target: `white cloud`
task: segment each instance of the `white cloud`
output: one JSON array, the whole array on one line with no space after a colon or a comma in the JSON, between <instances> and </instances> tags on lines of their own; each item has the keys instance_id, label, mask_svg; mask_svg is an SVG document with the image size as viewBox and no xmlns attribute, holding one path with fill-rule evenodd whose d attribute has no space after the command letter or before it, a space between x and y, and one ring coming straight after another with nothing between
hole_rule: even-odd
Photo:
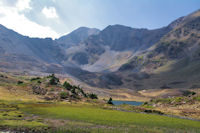
<instances>
[{"instance_id":1,"label":"white cloud","mask_svg":"<svg viewBox=\"0 0 200 133\"><path fill-rule=\"evenodd\" d=\"M31 9L30 5L29 4L30 2L30 0L18 0L18 1L15 7L11 7L7 6L1 2L0 3L0 10L2 15L1 15L0 19L0 23L8 28L12 29L17 32L23 35L29 36L32 37L42 37L42 38L46 37L50 37L55 38L59 37L58 33L57 33L49 27L40 25L34 22L29 20L24 14L20 13L22 11L27 9ZM22 2L25 1L29 1L29 2L25 3Z\"/></svg>"},{"instance_id":2,"label":"white cloud","mask_svg":"<svg viewBox=\"0 0 200 133\"><path fill-rule=\"evenodd\" d=\"M17 7L19 11L22 11L26 9L31 9L30 4L31 0L18 0L17 5L16 3L16 7Z\"/></svg>"},{"instance_id":3,"label":"white cloud","mask_svg":"<svg viewBox=\"0 0 200 133\"><path fill-rule=\"evenodd\" d=\"M58 18L58 16L55 8L53 7L45 7L42 9L42 13L48 18Z\"/></svg>"}]
</instances>

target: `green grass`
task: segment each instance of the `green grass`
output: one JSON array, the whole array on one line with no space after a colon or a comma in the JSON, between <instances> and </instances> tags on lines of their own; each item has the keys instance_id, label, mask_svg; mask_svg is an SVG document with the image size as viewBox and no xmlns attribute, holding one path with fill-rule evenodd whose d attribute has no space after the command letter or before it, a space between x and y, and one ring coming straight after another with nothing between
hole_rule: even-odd
<instances>
[{"instance_id":1,"label":"green grass","mask_svg":"<svg viewBox=\"0 0 200 133\"><path fill-rule=\"evenodd\" d=\"M185 131L187 130L192 131L192 130L196 132L196 131L200 130L200 122L188 120L169 117L157 115L143 114L141 113L125 112L114 110L103 109L96 106L83 105L77 104L52 104L54 105L48 104L50 105L44 104L34 104L30 105L26 105L23 109L26 113L29 113L39 115L45 118L59 119L68 120L72 120L92 123L100 125L115 126L128 127L132 126L141 127L146 127L146 129L159 128L166 128L172 130L181 130Z\"/></svg>"},{"instance_id":2,"label":"green grass","mask_svg":"<svg viewBox=\"0 0 200 133\"><path fill-rule=\"evenodd\" d=\"M26 130L33 129L38 129L36 130L42 129L47 127L47 125L41 122L36 119L30 119L32 118L26 119L25 120L26 114L19 110L18 103L17 101L14 102L0 101L0 132L2 127L3 129L8 128L9 130L24 129L28 129Z\"/></svg>"},{"instance_id":3,"label":"green grass","mask_svg":"<svg viewBox=\"0 0 200 133\"><path fill-rule=\"evenodd\" d=\"M200 101L200 96L196 96L198 97L194 97L193 99L199 101Z\"/></svg>"},{"instance_id":4,"label":"green grass","mask_svg":"<svg viewBox=\"0 0 200 133\"><path fill-rule=\"evenodd\" d=\"M48 126L40 122L34 121L20 120L3 120L1 121L0 122L0 126L4 126L15 127L19 128L20 127L33 128L40 127L44 127Z\"/></svg>"},{"instance_id":5,"label":"green grass","mask_svg":"<svg viewBox=\"0 0 200 133\"><path fill-rule=\"evenodd\" d=\"M55 133L67 133L65 132L70 133L163 133L163 130L162 130L158 128L154 128L150 129L145 127L141 128L142 127L131 127L127 128L119 127L112 128L108 127L97 128L93 128L87 127L89 128L70 127L70 129L67 129L67 130L63 128L55 130L50 131L48 132ZM170 128L168 133L181 133L181 132L177 130L178 131L173 132L174 131L170 130ZM166 128L165 132L167 130Z\"/></svg>"},{"instance_id":6,"label":"green grass","mask_svg":"<svg viewBox=\"0 0 200 133\"><path fill-rule=\"evenodd\" d=\"M8 127L8 129L12 129L14 131L18 129L21 131L34 130L51 133L66 133L64 132L73 133L183 133L181 132L197 133L200 129L200 122L163 116L150 114L145 114L132 112L128 112L113 110L112 106L95 104L89 103L39 103L31 102L27 103L21 102L11 102L1 101L0 108L0 127Z\"/></svg>"}]
</instances>

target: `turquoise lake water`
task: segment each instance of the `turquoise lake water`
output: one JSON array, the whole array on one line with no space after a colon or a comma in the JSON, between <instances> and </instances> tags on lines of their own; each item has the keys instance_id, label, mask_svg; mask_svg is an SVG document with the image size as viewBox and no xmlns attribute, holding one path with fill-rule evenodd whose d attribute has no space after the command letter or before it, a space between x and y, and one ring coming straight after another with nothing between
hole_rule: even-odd
<instances>
[{"instance_id":1,"label":"turquoise lake water","mask_svg":"<svg viewBox=\"0 0 200 133\"><path fill-rule=\"evenodd\" d=\"M112 101L114 105L128 104L130 105L139 106L143 104L143 102L131 101L122 101L114 100Z\"/></svg>"}]
</instances>

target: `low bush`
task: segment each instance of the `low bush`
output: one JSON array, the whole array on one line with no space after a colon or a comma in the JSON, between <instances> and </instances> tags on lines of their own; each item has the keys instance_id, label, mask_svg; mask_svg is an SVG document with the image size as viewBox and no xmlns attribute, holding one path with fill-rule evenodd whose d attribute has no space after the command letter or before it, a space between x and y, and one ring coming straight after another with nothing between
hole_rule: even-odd
<instances>
[{"instance_id":1,"label":"low bush","mask_svg":"<svg viewBox=\"0 0 200 133\"><path fill-rule=\"evenodd\" d=\"M51 85L57 85L60 81L59 82L59 78L55 77L55 75L53 74L47 77L50 78L49 83Z\"/></svg>"},{"instance_id":2,"label":"low bush","mask_svg":"<svg viewBox=\"0 0 200 133\"><path fill-rule=\"evenodd\" d=\"M192 91L184 90L183 92L182 90L183 96L195 95L196 93Z\"/></svg>"},{"instance_id":3,"label":"low bush","mask_svg":"<svg viewBox=\"0 0 200 133\"><path fill-rule=\"evenodd\" d=\"M31 78L30 81L40 80L42 78L38 77L34 77L36 78Z\"/></svg>"},{"instance_id":4,"label":"low bush","mask_svg":"<svg viewBox=\"0 0 200 133\"><path fill-rule=\"evenodd\" d=\"M112 98L110 97L107 103L113 105Z\"/></svg>"},{"instance_id":5,"label":"low bush","mask_svg":"<svg viewBox=\"0 0 200 133\"><path fill-rule=\"evenodd\" d=\"M66 81L65 81L63 85L64 88L68 90L71 90L72 89L72 85Z\"/></svg>"},{"instance_id":6,"label":"low bush","mask_svg":"<svg viewBox=\"0 0 200 133\"><path fill-rule=\"evenodd\" d=\"M92 99L98 99L97 95L93 93L89 94L88 93L88 97Z\"/></svg>"},{"instance_id":7,"label":"low bush","mask_svg":"<svg viewBox=\"0 0 200 133\"><path fill-rule=\"evenodd\" d=\"M23 84L23 81L18 81L17 83L18 85Z\"/></svg>"},{"instance_id":8,"label":"low bush","mask_svg":"<svg viewBox=\"0 0 200 133\"><path fill-rule=\"evenodd\" d=\"M64 99L68 98L69 94L66 92L61 92L60 94L60 98L63 99Z\"/></svg>"}]
</instances>

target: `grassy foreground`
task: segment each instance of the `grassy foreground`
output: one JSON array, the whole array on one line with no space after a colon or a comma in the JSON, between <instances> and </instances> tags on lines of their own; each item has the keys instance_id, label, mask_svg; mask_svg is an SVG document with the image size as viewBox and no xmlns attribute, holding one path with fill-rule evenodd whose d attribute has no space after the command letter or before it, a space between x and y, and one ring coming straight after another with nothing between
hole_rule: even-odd
<instances>
[{"instance_id":1,"label":"grassy foreground","mask_svg":"<svg viewBox=\"0 0 200 133\"><path fill-rule=\"evenodd\" d=\"M146 114L130 112L119 111L101 107L84 104L31 104L23 106L22 110L27 113L37 115L45 119L49 119L49 121L58 120L53 123L57 122L57 126L61 126L61 129L66 125L72 129L83 131L92 132L149 132L192 132L196 133L196 132L200 131L200 122L182 119L174 118L163 116L150 114ZM87 128L91 128L90 130Z\"/></svg>"},{"instance_id":2,"label":"grassy foreground","mask_svg":"<svg viewBox=\"0 0 200 133\"><path fill-rule=\"evenodd\" d=\"M12 102L0 101L0 131L13 131L36 132L42 132L75 133L79 132L92 133L135 133L181 133L185 132L190 133L198 133L200 130L200 121L195 121L183 119L175 118L152 114L137 113L133 112L123 111L116 110L116 106L100 105L98 104L84 103L36 103Z\"/></svg>"},{"instance_id":3,"label":"grassy foreground","mask_svg":"<svg viewBox=\"0 0 200 133\"><path fill-rule=\"evenodd\" d=\"M49 85L50 79L52 78L45 77L41 78L19 77L5 74L0 76L0 132L4 131L13 132L11 131L18 132L34 133L32 132L41 133L45 132L50 133L186 133L196 133L200 132L200 121L195 121L175 118L152 114L136 113L137 112L143 112L150 107L154 107L151 104L144 107L137 108L132 106L125 105L121 106L115 106L109 105L103 100L96 100L83 97L78 88L70 90L60 83L56 85ZM61 99L59 94L64 91L68 97ZM195 96L195 102L199 98ZM42 93L46 91L46 95ZM47 96L48 100L45 100Z\"/></svg>"}]
</instances>

